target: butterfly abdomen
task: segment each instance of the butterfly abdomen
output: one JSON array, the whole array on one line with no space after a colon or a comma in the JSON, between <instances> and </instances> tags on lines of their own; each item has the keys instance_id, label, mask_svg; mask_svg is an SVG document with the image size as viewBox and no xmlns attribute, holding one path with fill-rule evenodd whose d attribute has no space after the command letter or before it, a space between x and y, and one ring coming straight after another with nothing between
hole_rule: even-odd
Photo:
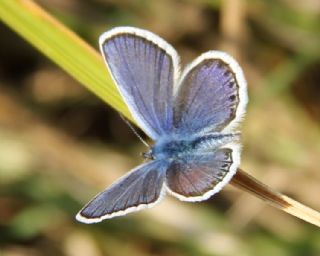
<instances>
[{"instance_id":1,"label":"butterfly abdomen","mask_svg":"<svg viewBox=\"0 0 320 256\"><path fill-rule=\"evenodd\" d=\"M227 144L231 142L238 142L240 138L240 133L225 133L227 134L221 133L211 133L201 136L197 137L192 141L193 147L195 150L203 152L203 151L210 150L220 147Z\"/></svg>"}]
</instances>

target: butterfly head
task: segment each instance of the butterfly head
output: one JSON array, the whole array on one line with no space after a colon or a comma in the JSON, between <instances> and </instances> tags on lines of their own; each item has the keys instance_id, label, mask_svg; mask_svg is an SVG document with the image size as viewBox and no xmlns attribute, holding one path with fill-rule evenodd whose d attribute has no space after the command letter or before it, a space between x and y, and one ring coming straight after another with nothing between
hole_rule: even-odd
<instances>
[{"instance_id":1,"label":"butterfly head","mask_svg":"<svg viewBox=\"0 0 320 256\"><path fill-rule=\"evenodd\" d=\"M141 153L142 157L146 160L153 160L155 159L152 148L151 150L147 151L148 152L143 152Z\"/></svg>"}]
</instances>

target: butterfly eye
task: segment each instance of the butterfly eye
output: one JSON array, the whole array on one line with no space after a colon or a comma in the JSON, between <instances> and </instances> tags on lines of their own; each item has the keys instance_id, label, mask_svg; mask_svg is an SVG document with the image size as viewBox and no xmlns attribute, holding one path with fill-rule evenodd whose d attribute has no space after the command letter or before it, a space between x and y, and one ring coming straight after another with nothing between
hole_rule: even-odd
<instances>
[{"instance_id":1,"label":"butterfly eye","mask_svg":"<svg viewBox=\"0 0 320 256\"><path fill-rule=\"evenodd\" d=\"M152 152L152 150L151 150L147 152L142 152L141 154L144 159L147 160L154 160L154 156Z\"/></svg>"}]
</instances>

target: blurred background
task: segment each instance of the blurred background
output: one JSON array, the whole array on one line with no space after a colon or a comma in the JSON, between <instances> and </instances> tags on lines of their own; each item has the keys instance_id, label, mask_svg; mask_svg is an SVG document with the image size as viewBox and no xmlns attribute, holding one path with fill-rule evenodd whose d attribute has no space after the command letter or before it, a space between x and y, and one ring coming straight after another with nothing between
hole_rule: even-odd
<instances>
[{"instance_id":1,"label":"blurred background","mask_svg":"<svg viewBox=\"0 0 320 256\"><path fill-rule=\"evenodd\" d=\"M76 222L74 216L89 199L133 167L142 161L139 153L146 149L121 119L118 114L8 28L0 23L0 244L0 255L15 256L61 255L65 256L138 255L157 255L170 256L193 255L220 255L224 256L269 255L281 256L320 255L320 234L319 229L273 208L256 198L228 185L222 192L205 202L190 204L168 197L160 204L152 209L110 220L94 225L87 225ZM214 49L227 51L237 59L243 68L248 81L250 98L247 116L242 127L244 147L242 157L242 168L270 186L320 211L320 168L320 2L316 0L227 0L223 1L205 0L164 0L160 1L130 0L38 0L39 4L96 48L99 35L114 26L129 25L148 29L161 36L177 48L185 65L202 52Z\"/></svg>"}]
</instances>

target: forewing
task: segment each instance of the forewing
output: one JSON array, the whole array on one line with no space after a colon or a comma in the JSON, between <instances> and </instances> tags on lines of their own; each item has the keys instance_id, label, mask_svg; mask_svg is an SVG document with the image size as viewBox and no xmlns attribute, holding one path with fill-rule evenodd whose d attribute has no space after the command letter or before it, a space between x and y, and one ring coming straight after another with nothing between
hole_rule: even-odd
<instances>
[{"instance_id":1,"label":"forewing","mask_svg":"<svg viewBox=\"0 0 320 256\"><path fill-rule=\"evenodd\" d=\"M104 191L99 194L80 211L76 217L80 221L86 223L94 223L102 221L102 220L124 215L130 212L141 210L147 207L151 207L160 201L160 200L164 194L163 185L165 177L166 163L161 161L152 161L138 167L123 177Z\"/></svg>"},{"instance_id":2,"label":"forewing","mask_svg":"<svg viewBox=\"0 0 320 256\"><path fill-rule=\"evenodd\" d=\"M245 79L242 71L240 67L234 59L225 53L214 51L210 51L202 55L193 61L186 69L183 74L176 94L174 108L174 125L177 129L177 133L189 133L222 132L229 132L233 130L244 114L247 101L247 88Z\"/></svg>"},{"instance_id":3,"label":"forewing","mask_svg":"<svg viewBox=\"0 0 320 256\"><path fill-rule=\"evenodd\" d=\"M169 192L181 200L186 201L199 201L206 200L214 194L218 192L229 182L239 166L240 162L240 147L236 144L230 144L211 153L196 154L185 156L185 157L172 162L167 171L166 178L166 185Z\"/></svg>"},{"instance_id":4,"label":"forewing","mask_svg":"<svg viewBox=\"0 0 320 256\"><path fill-rule=\"evenodd\" d=\"M106 63L119 89L133 116L140 126L151 138L155 139L162 135L171 131L173 123L173 85L179 74L179 58L173 47L156 35L150 32L140 29L129 27L118 27L103 34L100 38L100 48Z\"/></svg>"}]
</instances>

